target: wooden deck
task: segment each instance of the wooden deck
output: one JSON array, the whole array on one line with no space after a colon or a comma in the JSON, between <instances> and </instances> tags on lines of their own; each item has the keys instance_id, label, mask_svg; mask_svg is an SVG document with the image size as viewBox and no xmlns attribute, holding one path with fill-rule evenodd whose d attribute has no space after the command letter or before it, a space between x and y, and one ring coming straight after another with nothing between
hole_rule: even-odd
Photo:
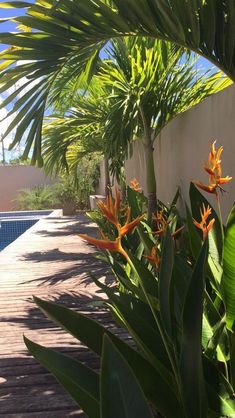
<instances>
[{"instance_id":1,"label":"wooden deck","mask_svg":"<svg viewBox=\"0 0 235 418\"><path fill-rule=\"evenodd\" d=\"M23 333L34 341L78 357L87 362L92 366L97 367L97 359L68 334L63 332L46 319L32 301L32 295L37 295L77 309L107 324L110 319L104 308L92 306L91 301L98 300L103 296L89 278L88 273L93 272L99 277L105 276L110 279L107 274L106 267L93 257L94 249L82 241L76 234L84 232L90 234L95 233L95 229L82 214L76 218L49 218L41 220L12 244L0 253L0 418L53 418L84 417L70 398L59 385L54 378L29 355L24 345L22 337Z\"/></svg>"}]
</instances>

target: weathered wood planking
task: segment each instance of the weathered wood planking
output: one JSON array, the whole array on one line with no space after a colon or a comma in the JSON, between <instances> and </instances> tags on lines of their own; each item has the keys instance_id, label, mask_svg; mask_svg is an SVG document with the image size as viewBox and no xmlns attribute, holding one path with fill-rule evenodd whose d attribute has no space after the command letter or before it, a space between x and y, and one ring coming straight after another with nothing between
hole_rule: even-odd
<instances>
[{"instance_id":1,"label":"weathered wood planking","mask_svg":"<svg viewBox=\"0 0 235 418\"><path fill-rule=\"evenodd\" d=\"M79 310L111 327L109 315L101 304L94 305L90 302L99 301L103 296L89 278L89 272L110 281L106 266L94 257L94 248L84 243L76 234L81 233L95 234L95 226L90 224L84 214L74 218L48 218L40 221L8 247L0 253L0 418L50 418L85 417L82 413L50 374L37 363L29 354L25 348L22 337L23 333L29 338L44 345L59 349L67 354L78 357L95 369L99 366L97 358L68 334L60 330L39 311L33 302L32 295L46 298Z\"/></svg>"}]
</instances>

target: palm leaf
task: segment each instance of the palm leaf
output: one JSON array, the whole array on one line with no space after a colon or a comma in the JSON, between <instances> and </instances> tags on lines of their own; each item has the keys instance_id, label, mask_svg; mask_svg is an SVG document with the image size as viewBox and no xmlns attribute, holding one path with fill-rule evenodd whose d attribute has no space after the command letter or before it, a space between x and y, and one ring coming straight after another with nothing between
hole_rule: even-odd
<instances>
[{"instance_id":1,"label":"palm leaf","mask_svg":"<svg viewBox=\"0 0 235 418\"><path fill-rule=\"evenodd\" d=\"M42 108L45 109L51 88L65 66L70 67L74 77L80 78L82 73L85 69L89 79L96 65L99 51L109 39L132 35L138 35L167 40L191 49L204 56L227 73L231 78L235 80L235 32L234 27L235 5L233 0L225 0L221 2L210 0L195 0L190 2L186 0L173 0L169 2L162 0L142 0L138 4L133 0L117 0L110 2L99 0L82 0L78 3L71 0L66 0L58 2L37 0L35 4L24 2L1 2L0 7L20 8L26 8L25 15L18 17L13 17L12 21L33 29L28 33L21 32L9 34L4 33L0 34L0 41L5 44L13 45L11 49L7 48L2 54L4 71L1 75L1 91L5 91L18 80L22 80L25 76L33 83L46 76L45 91ZM41 133L38 129L33 131L31 140L34 157L40 159L40 151ZM31 67L20 66L17 76L13 77L15 65L19 60L29 60L36 65ZM43 119L43 112L39 112L26 119L27 123L23 124L22 128L25 132L29 124L34 122L35 117ZM23 106L25 117L31 111Z\"/></svg>"}]
</instances>

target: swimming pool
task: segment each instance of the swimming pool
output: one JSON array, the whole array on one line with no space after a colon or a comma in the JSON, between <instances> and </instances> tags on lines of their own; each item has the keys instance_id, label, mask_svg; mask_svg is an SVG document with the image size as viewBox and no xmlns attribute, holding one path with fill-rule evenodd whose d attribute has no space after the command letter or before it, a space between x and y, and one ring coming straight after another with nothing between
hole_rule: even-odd
<instances>
[{"instance_id":1,"label":"swimming pool","mask_svg":"<svg viewBox=\"0 0 235 418\"><path fill-rule=\"evenodd\" d=\"M0 251L2 250L14 241L28 229L31 227L42 218L48 216L52 213L52 209L47 211L29 211L7 212L0 212Z\"/></svg>"}]
</instances>

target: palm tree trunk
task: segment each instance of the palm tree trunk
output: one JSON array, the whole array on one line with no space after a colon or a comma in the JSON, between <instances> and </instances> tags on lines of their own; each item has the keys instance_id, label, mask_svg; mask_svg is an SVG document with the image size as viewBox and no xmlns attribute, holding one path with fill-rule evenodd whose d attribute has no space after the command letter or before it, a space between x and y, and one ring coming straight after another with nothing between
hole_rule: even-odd
<instances>
[{"instance_id":1,"label":"palm tree trunk","mask_svg":"<svg viewBox=\"0 0 235 418\"><path fill-rule=\"evenodd\" d=\"M157 209L157 187L155 174L154 155L153 153L154 151L151 135L151 129L147 121L144 111L143 107L141 105L140 109L142 120L144 133L144 137L143 141L144 145L145 160L146 170L146 184L148 203L148 222L151 223L152 221L152 215Z\"/></svg>"},{"instance_id":2,"label":"palm tree trunk","mask_svg":"<svg viewBox=\"0 0 235 418\"><path fill-rule=\"evenodd\" d=\"M154 157L153 150L154 152L153 146L151 141L148 142L150 143L145 143L144 146L145 153L146 175L146 184L148 203L148 221L151 222L152 220L152 215L157 209L157 188L155 174Z\"/></svg>"},{"instance_id":3,"label":"palm tree trunk","mask_svg":"<svg viewBox=\"0 0 235 418\"><path fill-rule=\"evenodd\" d=\"M111 185L109 169L109 162L107 157L105 155L104 158L104 169L105 185L105 195L108 196L111 192Z\"/></svg>"}]
</instances>

